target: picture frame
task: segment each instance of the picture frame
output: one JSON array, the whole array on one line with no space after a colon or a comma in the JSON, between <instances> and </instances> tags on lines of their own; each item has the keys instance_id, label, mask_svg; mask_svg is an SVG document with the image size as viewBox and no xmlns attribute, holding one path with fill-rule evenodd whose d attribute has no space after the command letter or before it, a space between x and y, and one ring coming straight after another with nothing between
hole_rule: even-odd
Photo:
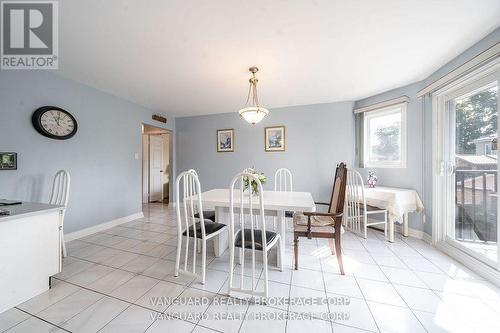
<instances>
[{"instance_id":1,"label":"picture frame","mask_svg":"<svg viewBox=\"0 0 500 333\"><path fill-rule=\"evenodd\" d=\"M221 129L217 130L217 142L216 140L217 148L217 152L234 152L234 129Z\"/></svg>"},{"instance_id":2,"label":"picture frame","mask_svg":"<svg viewBox=\"0 0 500 333\"><path fill-rule=\"evenodd\" d=\"M265 152L276 152L285 151L285 126L274 126L272 127L265 127Z\"/></svg>"},{"instance_id":3,"label":"picture frame","mask_svg":"<svg viewBox=\"0 0 500 333\"><path fill-rule=\"evenodd\" d=\"M0 152L0 170L17 170L17 153L13 152Z\"/></svg>"}]
</instances>

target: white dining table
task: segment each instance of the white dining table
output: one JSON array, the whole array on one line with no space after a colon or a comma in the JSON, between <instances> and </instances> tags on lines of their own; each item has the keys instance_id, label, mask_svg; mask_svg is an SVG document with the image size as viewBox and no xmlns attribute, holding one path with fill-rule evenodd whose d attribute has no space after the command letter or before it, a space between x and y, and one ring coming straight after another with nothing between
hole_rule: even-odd
<instances>
[{"instance_id":1,"label":"white dining table","mask_svg":"<svg viewBox=\"0 0 500 333\"><path fill-rule=\"evenodd\" d=\"M315 211L315 205L312 196L309 192L293 192L263 191L264 211L265 216L276 217L277 221L278 232L282 238L284 244L286 244L285 238L286 236L285 211L290 211L311 212ZM216 222L229 225L230 189L214 189L202 193L201 197L204 210L209 209L214 209L216 214ZM220 234L219 239L215 241L214 246L215 255L220 257L228 247L228 239L226 234ZM239 206L240 200L240 192L235 190L234 195L234 203ZM253 207L258 207L259 198L257 196ZM280 256L277 256L279 264ZM244 203L244 209L247 204Z\"/></svg>"},{"instance_id":2,"label":"white dining table","mask_svg":"<svg viewBox=\"0 0 500 333\"><path fill-rule=\"evenodd\" d=\"M367 205L377 207L388 211L389 234L391 242L394 237L394 222L403 224L403 234L406 238L409 234L408 219L408 213L415 212L424 212L424 206L417 192L413 189L408 189L391 187L379 186L373 188L365 186L364 191L366 203Z\"/></svg>"}]
</instances>

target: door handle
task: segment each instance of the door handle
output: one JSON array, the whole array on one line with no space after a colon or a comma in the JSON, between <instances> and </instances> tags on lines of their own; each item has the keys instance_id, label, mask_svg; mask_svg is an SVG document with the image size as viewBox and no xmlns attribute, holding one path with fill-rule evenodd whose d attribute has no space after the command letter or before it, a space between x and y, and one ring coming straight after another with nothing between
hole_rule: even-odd
<instances>
[{"instance_id":1,"label":"door handle","mask_svg":"<svg viewBox=\"0 0 500 333\"><path fill-rule=\"evenodd\" d=\"M163 173L165 171L161 170L160 169L160 173Z\"/></svg>"},{"instance_id":2,"label":"door handle","mask_svg":"<svg viewBox=\"0 0 500 333\"><path fill-rule=\"evenodd\" d=\"M450 162L448 162L448 176L450 176L454 174L455 172L455 167L454 163Z\"/></svg>"}]
</instances>

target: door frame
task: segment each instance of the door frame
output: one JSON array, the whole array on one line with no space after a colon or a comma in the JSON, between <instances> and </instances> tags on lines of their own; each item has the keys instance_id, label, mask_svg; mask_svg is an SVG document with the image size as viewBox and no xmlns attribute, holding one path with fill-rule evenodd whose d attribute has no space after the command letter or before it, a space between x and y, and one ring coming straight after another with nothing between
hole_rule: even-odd
<instances>
[{"instance_id":1,"label":"door frame","mask_svg":"<svg viewBox=\"0 0 500 333\"><path fill-rule=\"evenodd\" d=\"M147 201L149 204L149 158L150 160L149 151L149 134L144 132L145 127L157 129L160 133L157 134L168 134L169 136L168 150L169 154L169 164L168 168L169 180L168 188L169 198L169 204L173 203L173 196L172 179L174 176L174 168L173 161L174 156L173 152L174 146L174 133L172 130L142 122L141 125L141 148L142 152L141 157L141 203L144 204L144 188L147 187ZM147 172L147 182L145 185L144 168L144 157L146 153L148 161L146 170ZM148 137L147 143L144 145L144 136ZM165 197L165 193L164 191L163 197Z\"/></svg>"},{"instance_id":2,"label":"door frame","mask_svg":"<svg viewBox=\"0 0 500 333\"><path fill-rule=\"evenodd\" d=\"M449 181L450 177L445 174L450 172L452 166L446 163L443 156L449 156L450 152L447 148L448 147L445 126L449 126L449 122L446 102L451 94L458 92L463 88L482 80L486 78L495 72L500 70L500 57L490 62L462 77L457 79L438 90L432 94L432 191L433 189L432 202L433 207L432 216L432 243L442 250L456 259L462 262L482 275L492 278L496 284L500 284L500 261L493 267L485 263L482 256L480 260L477 254L473 251L462 246L458 247L447 239L447 214L453 207L449 207L452 200L448 200L444 203L443 195L450 185ZM500 211L500 204L497 202L497 211ZM497 228L498 236L500 236L500 228ZM468 259L464 254L469 255ZM500 125L497 130L500 131ZM496 218L500 219L500 215ZM500 123L500 116L498 120ZM500 251L498 253L500 257Z\"/></svg>"}]
</instances>

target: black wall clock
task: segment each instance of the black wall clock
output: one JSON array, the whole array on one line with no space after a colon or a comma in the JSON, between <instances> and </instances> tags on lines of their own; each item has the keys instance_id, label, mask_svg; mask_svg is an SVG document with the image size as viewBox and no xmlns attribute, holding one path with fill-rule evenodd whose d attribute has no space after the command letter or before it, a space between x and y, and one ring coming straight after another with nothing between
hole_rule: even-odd
<instances>
[{"instance_id":1,"label":"black wall clock","mask_svg":"<svg viewBox=\"0 0 500 333\"><path fill-rule=\"evenodd\" d=\"M70 113L60 108L52 106L45 106L35 110L32 116L32 123L34 127L40 134L52 139L65 140L74 136L77 131L77 121Z\"/></svg>"}]
</instances>

